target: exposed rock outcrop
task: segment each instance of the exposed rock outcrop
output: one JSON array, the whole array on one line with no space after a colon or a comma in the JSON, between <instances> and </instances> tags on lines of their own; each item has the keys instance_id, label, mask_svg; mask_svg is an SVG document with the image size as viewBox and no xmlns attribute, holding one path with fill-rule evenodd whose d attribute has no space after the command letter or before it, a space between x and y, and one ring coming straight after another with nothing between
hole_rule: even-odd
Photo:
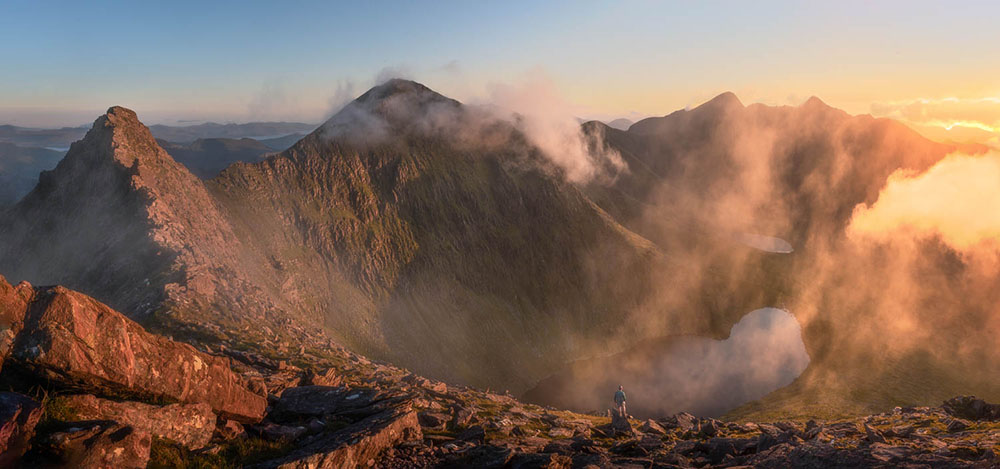
<instances>
[{"instance_id":1,"label":"exposed rock outcrop","mask_svg":"<svg viewBox=\"0 0 1000 469\"><path fill-rule=\"evenodd\" d=\"M321 436L297 449L288 456L256 466L260 468L278 467L285 469L300 468L304 469L339 468L370 466L379 455L387 449L407 441L421 440L422 436L416 413L407 404L392 407L340 430Z\"/></svg>"},{"instance_id":2,"label":"exposed rock outcrop","mask_svg":"<svg viewBox=\"0 0 1000 469\"><path fill-rule=\"evenodd\" d=\"M149 460L152 438L150 433L111 421L82 421L64 424L62 429L50 434L43 443L47 446L47 462L58 467L69 467L83 469L105 469L109 468L136 469L145 468Z\"/></svg>"},{"instance_id":3,"label":"exposed rock outcrop","mask_svg":"<svg viewBox=\"0 0 1000 469\"><path fill-rule=\"evenodd\" d=\"M198 352L193 347L148 333L141 326L105 305L85 295L60 287L37 290L25 320L24 328L17 336L9 360L19 367L59 384L87 389L95 393L122 394L145 398L192 403L205 402L221 414L246 422L260 421L266 406L266 400L248 390L237 375L231 370L227 359Z\"/></svg>"},{"instance_id":4,"label":"exposed rock outcrop","mask_svg":"<svg viewBox=\"0 0 1000 469\"><path fill-rule=\"evenodd\" d=\"M155 437L168 439L192 449L198 449L207 445L216 427L216 417L208 403L184 404L173 404L160 406L128 401L114 401L98 398L92 395L71 395L54 398L56 406L66 413L79 420L112 420L150 434Z\"/></svg>"}]
</instances>

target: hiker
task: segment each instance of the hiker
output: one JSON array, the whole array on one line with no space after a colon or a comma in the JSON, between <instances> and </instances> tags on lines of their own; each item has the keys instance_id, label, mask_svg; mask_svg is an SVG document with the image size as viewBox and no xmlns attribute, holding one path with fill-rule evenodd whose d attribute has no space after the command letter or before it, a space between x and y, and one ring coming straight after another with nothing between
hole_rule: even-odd
<instances>
[{"instance_id":1,"label":"hiker","mask_svg":"<svg viewBox=\"0 0 1000 469\"><path fill-rule=\"evenodd\" d=\"M614 398L620 417L626 417L626 396L622 386L620 385L617 392L615 393Z\"/></svg>"}]
</instances>

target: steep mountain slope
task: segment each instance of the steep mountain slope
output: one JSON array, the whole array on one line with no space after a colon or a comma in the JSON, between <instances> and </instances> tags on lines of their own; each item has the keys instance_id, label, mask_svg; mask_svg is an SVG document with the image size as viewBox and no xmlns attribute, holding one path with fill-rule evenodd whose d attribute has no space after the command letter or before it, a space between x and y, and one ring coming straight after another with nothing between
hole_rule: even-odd
<instances>
[{"instance_id":1,"label":"steep mountain slope","mask_svg":"<svg viewBox=\"0 0 1000 469\"><path fill-rule=\"evenodd\" d=\"M272 260L286 296L301 297L301 304L316 304L313 313L349 345L438 376L519 389L570 357L590 352L589 347L626 334L642 333L641 327L670 318L652 280L665 268L661 254L645 241L619 226L573 187L554 177L537 154L509 124L490 120L415 83L395 80L369 91L291 149L258 165L233 165L210 183L213 193L223 202L240 237L253 240L252 248ZM673 323L677 330L706 332L706 320Z\"/></svg>"}]
</instances>

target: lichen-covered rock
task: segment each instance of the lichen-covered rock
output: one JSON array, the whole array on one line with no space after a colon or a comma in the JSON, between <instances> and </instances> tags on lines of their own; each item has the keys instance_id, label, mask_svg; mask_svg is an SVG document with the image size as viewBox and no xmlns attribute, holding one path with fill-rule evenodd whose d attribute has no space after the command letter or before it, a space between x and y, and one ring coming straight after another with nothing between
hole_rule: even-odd
<instances>
[{"instance_id":1,"label":"lichen-covered rock","mask_svg":"<svg viewBox=\"0 0 1000 469\"><path fill-rule=\"evenodd\" d=\"M121 394L191 403L204 402L223 415L246 422L255 422L263 418L267 400L248 390L230 367L228 359L198 352L191 346L148 333L138 324L94 299L62 287L53 287L37 291L25 319L24 328L17 337L9 358L20 366L52 382L85 389L98 394Z\"/></svg>"},{"instance_id":2,"label":"lichen-covered rock","mask_svg":"<svg viewBox=\"0 0 1000 469\"><path fill-rule=\"evenodd\" d=\"M153 436L168 439L192 449L198 449L206 446L211 438L216 425L216 417L208 403L182 404L175 404L160 406L128 401L120 402L97 398L92 395L74 395L55 398L56 405L79 420L112 420L149 433Z\"/></svg>"},{"instance_id":3,"label":"lichen-covered rock","mask_svg":"<svg viewBox=\"0 0 1000 469\"><path fill-rule=\"evenodd\" d=\"M69 467L81 469L116 468L116 469L145 468L149 460L152 438L150 433L111 421L85 421L68 423L62 430L52 433L46 440L49 458L54 458L59 467Z\"/></svg>"},{"instance_id":4,"label":"lichen-covered rock","mask_svg":"<svg viewBox=\"0 0 1000 469\"><path fill-rule=\"evenodd\" d=\"M294 451L287 456L254 466L259 468L306 469L341 468L366 467L387 449L404 442L422 440L422 434L416 413L410 408L409 404L401 404L385 410L320 438Z\"/></svg>"},{"instance_id":5,"label":"lichen-covered rock","mask_svg":"<svg viewBox=\"0 0 1000 469\"><path fill-rule=\"evenodd\" d=\"M39 403L28 397L20 394L9 392L0 392L0 467L13 467L15 462L20 458L29 447L29 442L33 435L35 427L43 413L42 409Z\"/></svg>"}]
</instances>

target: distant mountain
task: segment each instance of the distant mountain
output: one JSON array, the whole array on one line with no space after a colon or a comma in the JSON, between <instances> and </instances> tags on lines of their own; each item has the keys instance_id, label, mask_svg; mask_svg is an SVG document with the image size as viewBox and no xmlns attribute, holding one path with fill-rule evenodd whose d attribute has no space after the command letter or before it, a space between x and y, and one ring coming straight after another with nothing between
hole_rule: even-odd
<instances>
[{"instance_id":1,"label":"distant mountain","mask_svg":"<svg viewBox=\"0 0 1000 469\"><path fill-rule=\"evenodd\" d=\"M39 173L54 168L63 156L64 152L41 148L24 147L8 143L0 142L0 207L13 204L32 189L37 184Z\"/></svg>"},{"instance_id":2,"label":"distant mountain","mask_svg":"<svg viewBox=\"0 0 1000 469\"><path fill-rule=\"evenodd\" d=\"M266 139L282 137L292 134L300 134L310 132L316 128L316 124L312 124L289 122L255 122L240 124L220 124L211 122L196 125L184 126L153 125L148 128L156 138L177 143L189 143L198 139L211 138L225 138L238 139L245 138Z\"/></svg>"},{"instance_id":3,"label":"distant mountain","mask_svg":"<svg viewBox=\"0 0 1000 469\"><path fill-rule=\"evenodd\" d=\"M627 130L634 122L630 120L625 118L619 118L606 123L609 127L620 130Z\"/></svg>"},{"instance_id":4,"label":"distant mountain","mask_svg":"<svg viewBox=\"0 0 1000 469\"><path fill-rule=\"evenodd\" d=\"M248 138L237 139L217 138L197 139L189 144L178 144L157 139L157 143L176 161L182 164L199 178L206 179L214 177L227 167L236 162L253 162L262 160L265 156L276 151L261 141Z\"/></svg>"},{"instance_id":5,"label":"distant mountain","mask_svg":"<svg viewBox=\"0 0 1000 469\"><path fill-rule=\"evenodd\" d=\"M87 131L87 127L83 126L79 127L65 127L57 129L39 129L27 128L10 125L0 125L0 142L16 144L21 146L40 147L68 148L71 143L83 137Z\"/></svg>"},{"instance_id":6,"label":"distant mountain","mask_svg":"<svg viewBox=\"0 0 1000 469\"><path fill-rule=\"evenodd\" d=\"M182 126L152 125L150 129L156 138L177 143L190 143L198 139L211 138L230 138L234 139L249 138L263 139L286 138L292 134L305 134L316 128L315 124L276 122L255 122L240 124L219 124L210 122L196 125ZM14 143L23 146L39 147L68 148L71 143L82 138L88 130L86 126L55 129L41 129L27 128L10 125L0 125L0 142Z\"/></svg>"}]
</instances>

